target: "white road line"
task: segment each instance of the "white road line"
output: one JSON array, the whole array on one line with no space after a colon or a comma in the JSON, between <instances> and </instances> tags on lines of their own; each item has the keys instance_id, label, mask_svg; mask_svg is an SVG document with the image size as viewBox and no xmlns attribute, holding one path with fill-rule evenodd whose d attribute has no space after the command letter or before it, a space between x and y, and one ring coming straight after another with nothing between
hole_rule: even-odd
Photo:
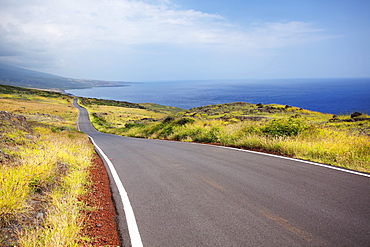
<instances>
[{"instance_id":1,"label":"white road line","mask_svg":"<svg viewBox=\"0 0 370 247\"><path fill-rule=\"evenodd\" d=\"M99 152L101 156L106 162L110 170L115 183L118 189L123 206L125 213L128 229L132 247L141 247L143 246L138 228L133 210L126 191L120 179L116 170L115 169L113 164L102 150L96 143L92 137L88 136L98 152ZM80 114L80 110L76 107L78 110L78 116L77 127L80 132L80 125L79 127ZM76 104L78 104L77 102L76 100Z\"/></svg>"},{"instance_id":2,"label":"white road line","mask_svg":"<svg viewBox=\"0 0 370 247\"><path fill-rule=\"evenodd\" d=\"M293 158L282 156L266 153L248 150L235 148L231 147L223 146L212 145L200 143L192 143L190 144L205 145L220 148L229 149L237 151L252 153L262 155L274 157L282 159L290 160L308 164L317 166L324 167L330 169L337 170L339 171L353 174L368 177L370 177L370 174L358 172L357 171L349 170L342 168L324 164L314 162Z\"/></svg>"},{"instance_id":3,"label":"white road line","mask_svg":"<svg viewBox=\"0 0 370 247\"><path fill-rule=\"evenodd\" d=\"M141 247L143 246L138 228L132 207L128 197L128 195L112 163L106 155L99 146L95 143L94 139L90 136L88 136L100 154L104 159L108 165L109 168L113 177L114 181L117 186L123 205L126 217L128 228L130 238L132 247Z\"/></svg>"}]
</instances>

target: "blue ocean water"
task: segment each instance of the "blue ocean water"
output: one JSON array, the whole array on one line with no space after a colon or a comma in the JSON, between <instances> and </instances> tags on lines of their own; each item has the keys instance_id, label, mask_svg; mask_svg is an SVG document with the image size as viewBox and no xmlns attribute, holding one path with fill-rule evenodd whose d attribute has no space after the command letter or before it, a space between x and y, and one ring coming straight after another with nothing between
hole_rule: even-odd
<instances>
[{"instance_id":1,"label":"blue ocean water","mask_svg":"<svg viewBox=\"0 0 370 247\"><path fill-rule=\"evenodd\" d=\"M236 102L260 103L267 104L274 103L294 106L325 113L340 114L348 114L355 111L359 111L365 113L370 113L370 78L357 78L353 79L296 79L242 80L218 80L184 81L146 82L134 84L124 87L100 87L84 89L67 90L67 93L83 97L88 97L126 101L134 103L153 103L187 109L206 105Z\"/></svg>"}]
</instances>

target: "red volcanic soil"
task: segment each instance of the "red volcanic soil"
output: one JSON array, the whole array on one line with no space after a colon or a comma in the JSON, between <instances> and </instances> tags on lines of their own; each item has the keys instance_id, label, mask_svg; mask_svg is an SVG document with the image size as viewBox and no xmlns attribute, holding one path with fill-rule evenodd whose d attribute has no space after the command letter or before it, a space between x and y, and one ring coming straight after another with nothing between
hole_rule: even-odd
<instances>
[{"instance_id":1,"label":"red volcanic soil","mask_svg":"<svg viewBox=\"0 0 370 247\"><path fill-rule=\"evenodd\" d=\"M120 240L117 228L115 207L114 206L110 189L108 175L103 163L96 153L93 160L93 165L90 171L90 179L91 183L90 190L81 200L85 202L88 207L92 207L94 211L86 211L85 225L83 232L90 240L87 246L120 246Z\"/></svg>"}]
</instances>

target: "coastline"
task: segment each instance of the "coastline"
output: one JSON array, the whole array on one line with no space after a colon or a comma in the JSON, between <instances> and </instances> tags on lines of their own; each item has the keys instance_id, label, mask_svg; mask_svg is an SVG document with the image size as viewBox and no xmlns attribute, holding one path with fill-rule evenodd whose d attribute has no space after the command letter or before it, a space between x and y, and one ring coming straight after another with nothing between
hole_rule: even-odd
<instances>
[{"instance_id":1,"label":"coastline","mask_svg":"<svg viewBox=\"0 0 370 247\"><path fill-rule=\"evenodd\" d=\"M286 80L226 80L204 81L160 82L156 82L132 84L131 87L98 87L86 89L65 90L74 96L97 98L136 103L147 102L187 109L203 106L235 102L246 102L256 104L260 103L265 104L278 104L295 106L314 111L325 113L340 115L344 115L352 113L356 111L368 114L370 111L370 99L367 94L370 89L370 78L363 79L341 79L337 80L333 79L310 79L296 80L290 79L288 84Z\"/></svg>"}]
</instances>

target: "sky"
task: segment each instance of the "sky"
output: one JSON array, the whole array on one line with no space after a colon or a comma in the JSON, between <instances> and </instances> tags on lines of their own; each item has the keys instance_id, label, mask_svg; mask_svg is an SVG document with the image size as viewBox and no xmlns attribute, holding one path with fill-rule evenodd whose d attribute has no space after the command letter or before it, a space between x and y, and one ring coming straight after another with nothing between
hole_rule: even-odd
<instances>
[{"instance_id":1,"label":"sky","mask_svg":"<svg viewBox=\"0 0 370 247\"><path fill-rule=\"evenodd\" d=\"M0 62L21 67L72 78L129 81L244 79L370 77L370 0L365 0L0 0Z\"/></svg>"}]
</instances>

